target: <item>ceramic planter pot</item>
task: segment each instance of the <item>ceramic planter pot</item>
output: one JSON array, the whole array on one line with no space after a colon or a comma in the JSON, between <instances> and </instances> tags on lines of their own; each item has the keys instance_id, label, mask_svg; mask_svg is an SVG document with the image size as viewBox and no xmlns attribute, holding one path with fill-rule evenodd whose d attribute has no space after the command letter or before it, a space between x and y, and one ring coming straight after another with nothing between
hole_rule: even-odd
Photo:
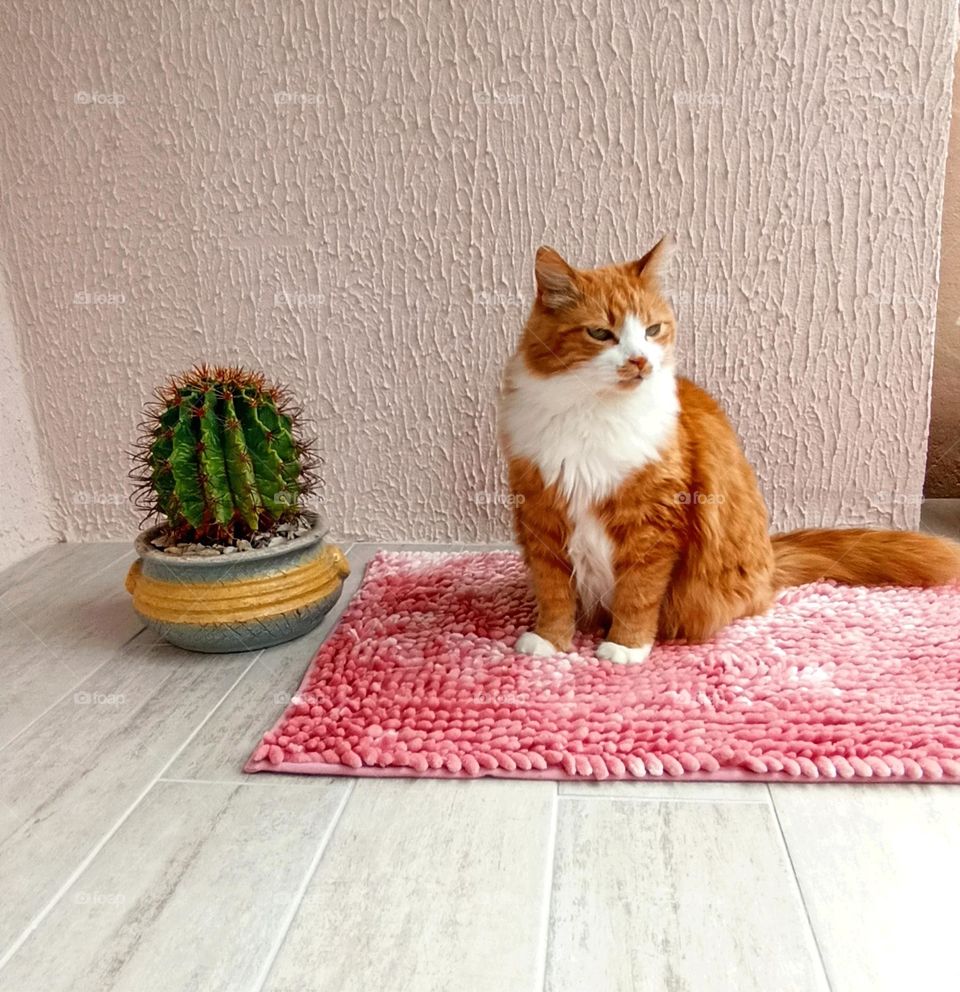
<instances>
[{"instance_id":1,"label":"ceramic planter pot","mask_svg":"<svg viewBox=\"0 0 960 992\"><path fill-rule=\"evenodd\" d=\"M223 653L258 649L296 638L315 628L337 600L350 569L340 549L324 542L324 533L315 515L309 514L313 529L310 533L275 547L211 557L172 556L154 548L150 542L164 531L162 524L142 533L135 542L139 558L131 567L125 583L136 611L149 627L173 644L193 651Z\"/></svg>"}]
</instances>

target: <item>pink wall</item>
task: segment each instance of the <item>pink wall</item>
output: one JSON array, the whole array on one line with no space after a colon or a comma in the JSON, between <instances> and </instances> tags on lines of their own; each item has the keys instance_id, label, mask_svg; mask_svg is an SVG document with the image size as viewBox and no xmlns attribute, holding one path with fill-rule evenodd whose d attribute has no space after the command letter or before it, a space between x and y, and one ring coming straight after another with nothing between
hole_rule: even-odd
<instances>
[{"instance_id":1,"label":"pink wall","mask_svg":"<svg viewBox=\"0 0 960 992\"><path fill-rule=\"evenodd\" d=\"M958 50L954 71L952 107L953 111L945 178L941 242L940 281L936 324L936 342L931 401L931 416L925 494L933 498L960 498L960 50Z\"/></svg>"},{"instance_id":2,"label":"pink wall","mask_svg":"<svg viewBox=\"0 0 960 992\"><path fill-rule=\"evenodd\" d=\"M3 279L0 276L0 379L4 384L4 409L3 428L0 433L0 569L4 568L55 539L47 518L48 503L35 425Z\"/></svg>"},{"instance_id":3,"label":"pink wall","mask_svg":"<svg viewBox=\"0 0 960 992\"><path fill-rule=\"evenodd\" d=\"M518 331L530 289L531 253L544 240L583 264L635 256L666 230L681 246L676 286L684 369L719 395L741 430L778 523L914 523L923 476L932 355L941 194L949 112L954 3L950 0L721 4L501 0L489 5L416 0L403 4L230 2L175 4L168 0L16 0L0 42L0 115L0 233L8 242L12 301L33 396L57 528L73 539L129 535L137 521L125 504L127 457L143 400L163 375L201 357L255 363L289 383L319 427L332 526L345 535L420 540L486 540L508 531L493 416L499 369Z\"/></svg>"}]
</instances>

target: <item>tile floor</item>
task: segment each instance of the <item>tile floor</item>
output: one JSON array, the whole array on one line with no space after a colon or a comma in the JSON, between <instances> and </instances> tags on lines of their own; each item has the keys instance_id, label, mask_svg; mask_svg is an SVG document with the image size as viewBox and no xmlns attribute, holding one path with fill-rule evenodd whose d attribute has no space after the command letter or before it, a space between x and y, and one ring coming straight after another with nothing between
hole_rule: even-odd
<instances>
[{"instance_id":1,"label":"tile floor","mask_svg":"<svg viewBox=\"0 0 960 992\"><path fill-rule=\"evenodd\" d=\"M132 557L125 544L54 546L0 574L0 668L0 988L1 992L220 991L231 992L394 992L616 992L620 990L926 992L960 988L956 943L960 873L960 789L947 786L893 786L636 783L457 782L245 776L239 770L259 734L279 713L335 617L301 641L245 656L193 656L158 642L136 621L121 582ZM925 527L957 534L960 505L925 507ZM341 605L356 587L373 546L349 548L353 571Z\"/></svg>"}]
</instances>

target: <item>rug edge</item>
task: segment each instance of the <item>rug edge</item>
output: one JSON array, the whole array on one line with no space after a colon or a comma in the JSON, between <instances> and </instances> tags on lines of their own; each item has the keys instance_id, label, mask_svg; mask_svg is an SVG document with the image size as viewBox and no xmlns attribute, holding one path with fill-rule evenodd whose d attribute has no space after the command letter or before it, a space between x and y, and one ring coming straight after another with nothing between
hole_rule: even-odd
<instances>
[{"instance_id":1,"label":"rug edge","mask_svg":"<svg viewBox=\"0 0 960 992\"><path fill-rule=\"evenodd\" d=\"M504 769L481 770L480 774L472 775L463 771L454 773L444 769L431 769L421 772L410 768L391 766L369 766L356 769L348 766L323 762L284 762L273 764L266 760L254 761L250 758L241 769L245 774L273 773L341 777L374 778L423 778L457 780L474 780L484 778L588 783L625 782L638 784L668 782L712 782L773 784L919 784L960 785L960 778L947 775L937 778L926 776L918 778L905 775L875 776L827 777L793 776L785 772L769 772L760 774L738 769L725 769L710 773L695 772L677 776L664 774L637 778L632 776L610 776L604 780L591 776L571 776L559 768L508 771Z\"/></svg>"}]
</instances>

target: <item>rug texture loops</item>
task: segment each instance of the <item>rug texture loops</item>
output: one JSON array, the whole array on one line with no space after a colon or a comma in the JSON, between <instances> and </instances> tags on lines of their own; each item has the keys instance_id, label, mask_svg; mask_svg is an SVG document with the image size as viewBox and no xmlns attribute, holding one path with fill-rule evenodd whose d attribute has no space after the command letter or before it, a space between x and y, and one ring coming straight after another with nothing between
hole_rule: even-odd
<instances>
[{"instance_id":1,"label":"rug texture loops","mask_svg":"<svg viewBox=\"0 0 960 992\"><path fill-rule=\"evenodd\" d=\"M864 588L818 583L785 591L767 614L738 621L705 645L658 644L643 665L620 665L594 657L599 635L578 635L573 653L544 658L519 655L511 647L534 619L523 563L515 552L451 553L381 552L370 562L361 588L312 662L296 696L253 753L245 770L322 774L527 777L600 780L634 778L872 781L960 781L960 586L935 589Z\"/></svg>"}]
</instances>

